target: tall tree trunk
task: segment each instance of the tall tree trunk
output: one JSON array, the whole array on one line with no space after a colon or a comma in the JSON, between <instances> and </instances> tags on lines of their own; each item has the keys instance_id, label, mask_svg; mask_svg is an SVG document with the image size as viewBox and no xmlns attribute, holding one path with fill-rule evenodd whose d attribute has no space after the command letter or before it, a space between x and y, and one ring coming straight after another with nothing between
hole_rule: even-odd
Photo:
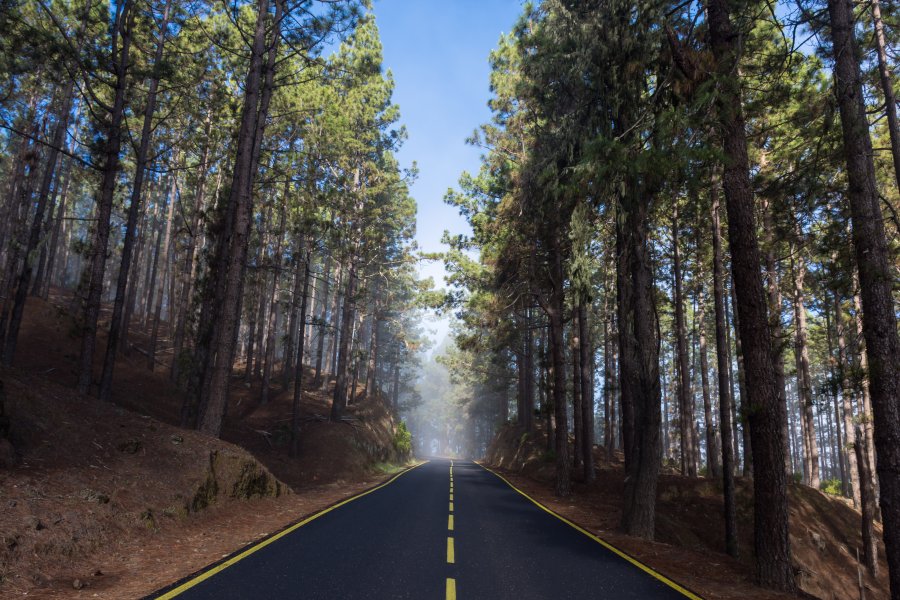
<instances>
[{"instance_id":1,"label":"tall tree trunk","mask_svg":"<svg viewBox=\"0 0 900 600\"><path fill-rule=\"evenodd\" d=\"M570 352L572 359L573 423L574 442L573 449L573 458L572 462L573 470L577 473L582 470L583 451L582 446L582 439L584 435L581 390L580 345L578 336L580 331L577 314L573 314L573 318L570 339Z\"/></svg>"},{"instance_id":2,"label":"tall tree trunk","mask_svg":"<svg viewBox=\"0 0 900 600\"><path fill-rule=\"evenodd\" d=\"M841 418L838 397L838 385L834 385L832 398L834 421L832 425L835 432L831 437L830 446L832 453L833 474L839 475L844 495L848 495L848 483L846 466L846 458L844 454L842 445ZM835 356L832 338L831 317L831 310L826 309L824 313L826 318L826 337L830 378L833 383L839 381L836 367L840 364Z\"/></svg>"},{"instance_id":3,"label":"tall tree trunk","mask_svg":"<svg viewBox=\"0 0 900 600\"><path fill-rule=\"evenodd\" d=\"M678 207L675 203L672 225L673 275L675 323L677 345L678 385L680 437L681 469L682 473L689 477L697 477L697 465L695 461L696 450L694 446L694 405L689 371L682 286L682 277L679 247L679 234Z\"/></svg>"},{"instance_id":4,"label":"tall tree trunk","mask_svg":"<svg viewBox=\"0 0 900 600\"><path fill-rule=\"evenodd\" d=\"M282 371L282 388L286 390L294 373L293 367L294 355L298 334L298 303L303 292L305 267L301 269L301 258L295 251L294 268L294 279L289 312L287 339L285 346L285 353ZM302 323L303 330L304 340L306 331L305 323ZM297 354L304 352L302 347ZM315 301L311 305L315 307Z\"/></svg>"},{"instance_id":5,"label":"tall tree trunk","mask_svg":"<svg viewBox=\"0 0 900 600\"><path fill-rule=\"evenodd\" d=\"M85 273L88 289L85 297L81 326L82 332L77 389L80 394L88 394L92 381L97 331L103 288L112 210L116 185L120 169L120 155L122 140L122 124L124 120L127 83L134 17L133 0L124 0L118 8L112 41L112 62L116 80L113 100L108 123L104 129L104 146L102 180L96 204L96 219L93 239L91 244L89 272ZM117 47L121 35L121 48Z\"/></svg>"},{"instance_id":6,"label":"tall tree trunk","mask_svg":"<svg viewBox=\"0 0 900 600\"><path fill-rule=\"evenodd\" d=\"M717 431L713 418L709 379L708 351L707 346L705 317L706 307L705 292L704 288L705 284L701 257L698 254L698 287L697 294L698 298L697 311L698 337L702 395L703 399L706 440L707 459L710 476L717 479L721 476Z\"/></svg>"},{"instance_id":7,"label":"tall tree trunk","mask_svg":"<svg viewBox=\"0 0 900 600\"><path fill-rule=\"evenodd\" d=\"M876 510L872 477L869 465L865 436L861 428L857 427L854 435L858 441L854 448L859 469L861 520L861 530L864 553L864 561L871 576L876 579L879 575L877 549L877 539L874 528L874 519Z\"/></svg>"},{"instance_id":8,"label":"tall tree trunk","mask_svg":"<svg viewBox=\"0 0 900 600\"><path fill-rule=\"evenodd\" d=\"M604 315L604 440L607 460L611 460L615 449L615 437L616 419L614 414L616 401L614 390L616 377L612 354L614 345L612 339L612 315L607 305L606 298L603 303L607 310ZM610 295L607 290L606 296Z\"/></svg>"},{"instance_id":9,"label":"tall tree trunk","mask_svg":"<svg viewBox=\"0 0 900 600\"><path fill-rule=\"evenodd\" d=\"M265 361L263 369L263 374L260 403L264 404L268 403L274 361L276 361L277 333L278 324L280 319L281 305L278 296L278 285L281 277L282 261L282 246L286 216L286 198L282 207L276 232L275 245L272 261L272 286L267 296L269 303L269 316L266 332ZM259 243L264 244L264 237Z\"/></svg>"},{"instance_id":10,"label":"tall tree trunk","mask_svg":"<svg viewBox=\"0 0 900 600\"><path fill-rule=\"evenodd\" d=\"M307 299L309 291L310 271L310 250L306 249L303 261L303 286L301 294L299 337L295 365L292 405L291 435L290 456L295 458L299 453L299 433L300 413L303 379L303 363L304 341L306 329L305 325L307 316ZM296 268L300 271L300 264Z\"/></svg>"},{"instance_id":11,"label":"tall tree trunk","mask_svg":"<svg viewBox=\"0 0 900 600\"><path fill-rule=\"evenodd\" d=\"M321 312L318 330L316 356L315 373L313 385L320 385L322 381L322 372L327 324L331 272L332 260L330 255L325 258L325 263L322 282L321 305Z\"/></svg>"},{"instance_id":12,"label":"tall tree trunk","mask_svg":"<svg viewBox=\"0 0 900 600\"><path fill-rule=\"evenodd\" d=\"M234 215L224 272L217 273L217 277L224 277L225 282L219 319L215 327L220 331L214 338L217 344L205 400L201 405L199 430L218 437L225 414L236 334L239 327L244 268L248 246L252 212L253 182L258 165L259 147L263 138L268 109L267 97L271 96L272 81L279 39L282 1L275 0L276 7L275 24L262 93L260 91L264 68L263 60L266 49L266 24L269 11L269 0L258 0L258 10L248 72L244 88L245 92L228 206L233 207Z\"/></svg>"},{"instance_id":13,"label":"tall tree trunk","mask_svg":"<svg viewBox=\"0 0 900 600\"><path fill-rule=\"evenodd\" d=\"M862 377L861 385L862 409L858 417L863 426L869 464L869 471L873 478L873 483L875 491L874 500L877 507L878 501L878 482L875 476L876 468L872 410L868 376L869 368L862 321L862 306L859 288L858 271L853 269L853 283L854 293L853 297L857 344L857 351L859 359L859 367Z\"/></svg>"},{"instance_id":14,"label":"tall tree trunk","mask_svg":"<svg viewBox=\"0 0 900 600\"><path fill-rule=\"evenodd\" d=\"M544 308L549 322L549 342L553 373L553 399L556 433L555 437L556 469L556 480L555 491L557 496L564 497L570 493L570 479L568 449L568 426L566 396L566 369L563 312L564 308L564 293L563 289L564 277L561 252L558 239L554 239L551 248L550 266L552 291Z\"/></svg>"},{"instance_id":15,"label":"tall tree trunk","mask_svg":"<svg viewBox=\"0 0 900 600\"><path fill-rule=\"evenodd\" d=\"M782 318L782 295L780 285L780 276L777 267L775 253L775 227L770 206L768 200L764 199L762 203L763 225L765 240L765 259L767 282L767 291L769 304L771 327L771 335L774 354L772 358L775 370L776 391L780 395L779 408L782 413L780 420L784 429L783 433L785 465L788 474L792 473L790 445L790 437L788 432L786 383L783 352L786 338L783 331Z\"/></svg>"},{"instance_id":16,"label":"tall tree trunk","mask_svg":"<svg viewBox=\"0 0 900 600\"><path fill-rule=\"evenodd\" d=\"M46 300L49 296L49 290L53 280L57 275L56 267L59 244L62 236L68 202L68 192L72 177L71 161L66 161L59 169L65 171L55 215L52 227L52 232L48 249L46 272L39 295ZM65 276L65 265L63 265L62 276ZM56 188L53 195L57 195Z\"/></svg>"},{"instance_id":17,"label":"tall tree trunk","mask_svg":"<svg viewBox=\"0 0 900 600\"><path fill-rule=\"evenodd\" d=\"M172 237L175 215L174 208L176 200L177 182L175 175L171 175L171 185L168 200L168 211L166 223L165 234L161 255L163 272L158 287L157 297L155 305L151 335L148 347L147 365L149 370L154 371L156 364L156 354L163 301L167 283L172 275ZM170 312L173 300L170 293L167 302ZM160 256L159 248L156 256Z\"/></svg>"},{"instance_id":18,"label":"tall tree trunk","mask_svg":"<svg viewBox=\"0 0 900 600\"><path fill-rule=\"evenodd\" d=\"M863 329L869 361L869 385L875 426L874 435L886 551L893 597L900 597L900 341L892 292L892 273L876 181L857 51L855 41L852 8L848 0L828 0L833 45L835 86L840 112L849 187L848 193L863 312Z\"/></svg>"},{"instance_id":19,"label":"tall tree trunk","mask_svg":"<svg viewBox=\"0 0 900 600\"><path fill-rule=\"evenodd\" d=\"M732 436L733 399L729 371L730 355L727 337L728 325L726 316L725 275L721 234L718 191L714 182L711 192L712 208L713 270L713 285L719 405L720 428L722 439L722 461L723 495L725 522L725 536L726 552L733 557L738 557L738 551L734 477L735 473L735 454Z\"/></svg>"},{"instance_id":20,"label":"tall tree trunk","mask_svg":"<svg viewBox=\"0 0 900 600\"><path fill-rule=\"evenodd\" d=\"M379 322L380 316L379 300L376 293L376 297L373 302L374 303L371 325L369 348L367 360L365 396L367 399L374 398L377 388L378 354L379 350L380 332Z\"/></svg>"},{"instance_id":21,"label":"tall tree trunk","mask_svg":"<svg viewBox=\"0 0 900 600\"><path fill-rule=\"evenodd\" d=\"M852 391L849 376L850 366L847 354L845 328L842 308L839 296L835 291L834 298L835 324L837 337L838 351L838 367L840 375L841 389L841 411L845 436L842 450L847 458L847 463L849 490L845 490L853 502L855 508L860 508L859 473L855 450L856 442L853 422L854 418L851 399Z\"/></svg>"},{"instance_id":22,"label":"tall tree trunk","mask_svg":"<svg viewBox=\"0 0 900 600\"><path fill-rule=\"evenodd\" d=\"M881 90L885 100L885 111L887 118L895 178L899 189L900 187L900 125L898 121L896 106L896 99L893 88L894 84L887 54L885 35L879 0L871 0L871 5L874 34L873 39L878 59L878 68Z\"/></svg>"},{"instance_id":23,"label":"tall tree trunk","mask_svg":"<svg viewBox=\"0 0 900 600\"><path fill-rule=\"evenodd\" d=\"M794 274L794 292L793 296L795 329L795 351L797 366L798 394L800 409L808 478L807 483L817 490L820 486L819 455L818 444L816 438L813 411L812 382L810 369L807 328L807 320L804 296L804 286L806 270L805 261L802 254L798 254L797 260L792 262L792 270Z\"/></svg>"},{"instance_id":24,"label":"tall tree trunk","mask_svg":"<svg viewBox=\"0 0 900 600\"><path fill-rule=\"evenodd\" d=\"M740 58L740 35L733 28L727 0L709 0L708 17L711 50L716 58L718 94L715 102L725 161L723 178L728 218L729 241L740 326L739 330L747 378L754 383L746 388L754 467L754 523L757 577L761 585L791 592L795 587L788 530L787 476L785 470L783 415L784 407L777 385L765 292L759 269L761 263L749 170L740 78L737 69Z\"/></svg>"},{"instance_id":25,"label":"tall tree trunk","mask_svg":"<svg viewBox=\"0 0 900 600\"><path fill-rule=\"evenodd\" d=\"M150 80L143 120L140 142L135 161L135 173L125 231L111 319L99 389L99 398L103 401L110 401L113 376L129 275L132 262L133 249L138 222L141 212L143 186L152 134L152 123L155 112L159 77L159 70L163 55L172 0L166 0L164 8L152 66L154 72Z\"/></svg>"},{"instance_id":26,"label":"tall tree trunk","mask_svg":"<svg viewBox=\"0 0 900 600\"><path fill-rule=\"evenodd\" d=\"M21 324L34 266L34 253L41 240L44 224L44 214L50 197L54 176L58 175L56 167L60 149L64 146L74 95L74 79L64 86L61 96L61 104L57 115L57 119L43 172L33 219L25 245L21 270L16 281L15 294L2 354L2 364L8 366L13 363ZM79 28L76 45L81 49L85 18ZM56 177L57 185L60 178Z\"/></svg>"},{"instance_id":27,"label":"tall tree trunk","mask_svg":"<svg viewBox=\"0 0 900 600\"><path fill-rule=\"evenodd\" d=\"M525 332L525 337L523 353L524 370L524 374L523 425L526 432L532 432L534 427L534 408L535 404L534 395L534 371L533 348L534 343L532 325L533 320L531 308L526 309Z\"/></svg>"},{"instance_id":28,"label":"tall tree trunk","mask_svg":"<svg viewBox=\"0 0 900 600\"><path fill-rule=\"evenodd\" d=\"M179 312L180 318L176 320L173 341L173 359L170 371L170 381L177 383L182 373L182 358L189 312L192 301L193 284L198 262L197 252L200 233L200 222L204 207L211 149L212 111L207 110L204 122L203 147L197 173L197 185L194 196L194 202L188 234L188 240L181 272L181 308ZM216 175L221 178L221 171Z\"/></svg>"},{"instance_id":29,"label":"tall tree trunk","mask_svg":"<svg viewBox=\"0 0 900 600\"><path fill-rule=\"evenodd\" d=\"M660 404L658 320L654 303L653 275L650 263L649 236L649 203L638 190L636 181L631 181L623 197L622 208L625 214L617 220L617 279L619 310L618 327L623 440L625 453L625 482L622 524L627 534L649 539L654 538L656 491L660 466Z\"/></svg>"},{"instance_id":30,"label":"tall tree trunk","mask_svg":"<svg viewBox=\"0 0 900 600\"><path fill-rule=\"evenodd\" d=\"M351 257L347 276L347 280L342 309L338 349L338 355L336 371L336 378L331 411L331 421L340 421L346 402L348 390L348 384L347 380L349 375L352 327L355 318L356 270L355 257Z\"/></svg>"},{"instance_id":31,"label":"tall tree trunk","mask_svg":"<svg viewBox=\"0 0 900 600\"><path fill-rule=\"evenodd\" d=\"M742 423L741 434L744 460L742 473L744 477L752 477L753 471L753 462L752 445L750 436L749 409L747 402L747 383L744 365L744 357L741 345L740 333L740 319L736 310L733 315L735 335L735 344L738 372L738 384L741 401L740 411ZM731 293L732 306L737 306L734 284L732 282ZM726 315L728 311L728 306L726 302Z\"/></svg>"},{"instance_id":32,"label":"tall tree trunk","mask_svg":"<svg viewBox=\"0 0 900 600\"><path fill-rule=\"evenodd\" d=\"M584 481L588 483L595 481L594 460L593 456L594 438L594 389L593 379L594 367L593 348L588 320L588 311L584 301L578 304L578 312L580 365L582 421L583 431L581 450L583 455Z\"/></svg>"}]
</instances>

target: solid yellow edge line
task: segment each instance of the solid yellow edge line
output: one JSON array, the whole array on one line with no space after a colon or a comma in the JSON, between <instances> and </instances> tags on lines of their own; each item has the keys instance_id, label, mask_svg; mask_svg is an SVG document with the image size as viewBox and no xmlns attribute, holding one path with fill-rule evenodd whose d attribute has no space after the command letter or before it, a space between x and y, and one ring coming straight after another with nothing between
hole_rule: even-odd
<instances>
[{"instance_id":1,"label":"solid yellow edge line","mask_svg":"<svg viewBox=\"0 0 900 600\"><path fill-rule=\"evenodd\" d=\"M660 573L592 533L545 506L515 486L504 477L498 473L480 463L476 463L487 471L499 478L511 488L541 509L592 539L608 550L665 584L692 600L703 600L702 598Z\"/></svg>"},{"instance_id":2,"label":"solid yellow edge line","mask_svg":"<svg viewBox=\"0 0 900 600\"><path fill-rule=\"evenodd\" d=\"M424 461L397 474L382 484L350 497L319 512L314 514L249 548L224 562L217 565L191 579L174 589L158 597L157 600L168 600L177 596L236 563L257 551L269 545L314 520L334 510L355 500L372 493L394 482L401 476L430 461Z\"/></svg>"},{"instance_id":3,"label":"solid yellow edge line","mask_svg":"<svg viewBox=\"0 0 900 600\"><path fill-rule=\"evenodd\" d=\"M446 600L456 600L456 592L455 579L451 578L447 578L446 583Z\"/></svg>"}]
</instances>

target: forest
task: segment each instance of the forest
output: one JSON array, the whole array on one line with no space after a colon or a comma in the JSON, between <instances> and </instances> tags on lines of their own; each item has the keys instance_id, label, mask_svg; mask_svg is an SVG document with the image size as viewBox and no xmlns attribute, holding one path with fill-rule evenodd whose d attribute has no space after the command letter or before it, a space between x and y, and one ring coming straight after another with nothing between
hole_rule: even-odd
<instances>
[{"instance_id":1,"label":"forest","mask_svg":"<svg viewBox=\"0 0 900 600\"><path fill-rule=\"evenodd\" d=\"M78 316L78 391L109 400L118 354L136 349L128 336L136 325L150 336L140 348L150 370L158 367L157 353L169 353L168 376L189 391L181 411L181 424L217 436L221 430L230 379L239 361L244 377L262 377L262 403L272 387L286 388L308 362L321 383L323 370L338 376L331 418L340 419L351 388L362 377L371 392L379 381L396 394L415 327L411 323L417 288L412 243L416 207L407 189L414 172L400 167L392 154L405 137L391 98L393 82L381 69L380 41L373 21L354 2L334 2L318 7L283 2L240 4L125 1L127 2L14 2L3 14L4 73L3 96L4 158L2 363L13 366L26 298L65 289ZM101 360L95 357L101 321L107 333ZM348 32L329 58L322 58L321 49Z\"/></svg>"},{"instance_id":2,"label":"forest","mask_svg":"<svg viewBox=\"0 0 900 600\"><path fill-rule=\"evenodd\" d=\"M342 461L312 445L311 422L354 437L369 414L384 414L385 443L348 441L379 464L410 455L482 459L509 438L538 445L559 499L603 484L604 469L621 460L620 533L647 542L658 537L661 476L713 482L723 513L711 516L726 554L739 558L741 490L750 490L754 583L790 594L801 588L792 558L791 497L798 485L841 500L858 513L861 561L871 578L888 576L891 597L900 599L900 127L895 99L899 6L879 0L799 0L795 3L752 0L545 0L522 3L520 18L490 53L490 118L466 140L482 154L477 172L464 172L442 200L464 218L468 231L444 231L442 252L422 252L417 243L416 166L396 157L407 138L375 19L380 4L362 0L0 0L0 381L53 380L83 397L153 415L172 426L271 454L265 466L298 490L308 483L280 458ZM0 463L17 464L36 447L0 389ZM66 324L55 334L72 346L58 361L36 334L39 313ZM165 408L130 400L138 385L162 386L167 390ZM432 341L423 325L429 312L451 321L450 339ZM444 264L446 290L419 274L427 262ZM265 407L280 411L260 430ZM257 441L240 443L239 427Z\"/></svg>"}]
</instances>

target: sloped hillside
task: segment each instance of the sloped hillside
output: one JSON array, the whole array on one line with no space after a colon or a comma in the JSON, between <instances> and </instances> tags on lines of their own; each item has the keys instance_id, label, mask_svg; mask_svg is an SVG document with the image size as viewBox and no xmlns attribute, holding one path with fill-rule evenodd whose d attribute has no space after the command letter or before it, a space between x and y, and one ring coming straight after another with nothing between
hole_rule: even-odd
<instances>
[{"instance_id":1,"label":"sloped hillside","mask_svg":"<svg viewBox=\"0 0 900 600\"><path fill-rule=\"evenodd\" d=\"M510 476L516 485L525 489L561 513L584 525L708 598L779 597L752 585L753 569L752 482L743 478L737 479L737 500L740 561L725 555L723 510L720 483L707 478L688 479L672 469L664 469L659 481L657 503L656 542L650 544L618 534L623 488L623 466L620 452L608 460L601 448L596 448L597 482L589 486L576 482L571 498L557 499L553 495L554 464L546 450L546 437L540 429L528 436L515 426L505 426L495 437L484 459L485 464ZM791 485L790 495L792 555L798 584L803 593L815 598L857 600L859 593L856 549L861 548L860 515L844 500L801 485ZM862 569L866 598L889 598L883 545L879 544L879 553L882 560L879 579L872 578ZM876 524L876 532L880 537L881 527Z\"/></svg>"},{"instance_id":2,"label":"sloped hillside","mask_svg":"<svg viewBox=\"0 0 900 600\"><path fill-rule=\"evenodd\" d=\"M380 397L363 400L360 392L341 423L328 423L331 384L303 387L300 457L288 457L292 388L275 390L269 403L260 406L259 381L234 380L222 441L177 426L183 392L169 382L166 351L152 371L141 348L146 333L136 328L131 334L134 345L117 367L112 403L106 404L74 393L77 340L65 297L55 296L50 303L32 298L27 307L16 368L0 371L4 412L10 425L8 439L0 438L0 595L26 593L31 597L130 597L144 595L300 517L372 485L410 459L397 442L397 422Z\"/></svg>"}]
</instances>

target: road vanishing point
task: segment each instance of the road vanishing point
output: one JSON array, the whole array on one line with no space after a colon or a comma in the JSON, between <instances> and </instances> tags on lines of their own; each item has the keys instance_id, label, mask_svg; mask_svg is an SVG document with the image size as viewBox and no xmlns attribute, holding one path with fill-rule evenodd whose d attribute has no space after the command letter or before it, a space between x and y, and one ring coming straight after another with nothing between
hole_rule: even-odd
<instances>
[{"instance_id":1,"label":"road vanishing point","mask_svg":"<svg viewBox=\"0 0 900 600\"><path fill-rule=\"evenodd\" d=\"M359 599L459 600L593 599L663 600L699 597L537 503L496 474L473 462L434 459L397 475L384 484L332 506L234 554L148 597L161 600L294 599L354 600Z\"/></svg>"}]
</instances>

